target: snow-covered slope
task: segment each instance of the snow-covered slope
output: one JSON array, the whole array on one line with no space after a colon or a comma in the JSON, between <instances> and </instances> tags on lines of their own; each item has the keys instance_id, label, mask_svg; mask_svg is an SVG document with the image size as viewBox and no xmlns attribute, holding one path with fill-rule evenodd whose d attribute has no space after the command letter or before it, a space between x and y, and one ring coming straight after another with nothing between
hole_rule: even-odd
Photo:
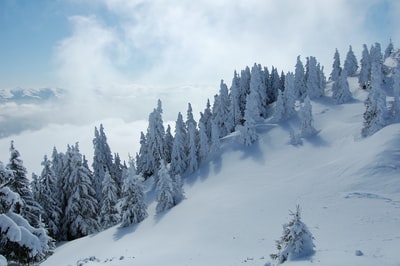
<instances>
[{"instance_id":1,"label":"snow-covered slope","mask_svg":"<svg viewBox=\"0 0 400 266\"><path fill-rule=\"evenodd\" d=\"M301 261L285 262L289 265L400 265L400 158L400 124L390 125L368 138L361 138L362 114L365 109L362 101L366 96L364 92L353 88L354 102L342 105L333 105L328 97L312 102L315 126L320 131L317 136L304 140L302 145L294 146L290 144L290 131L298 131L295 120L279 124L266 123L258 126L259 140L255 145L245 148L237 143L234 134L224 139L220 153L214 154L208 163L204 165L194 174L185 180L186 200L163 215L155 215L155 202L149 204L149 217L138 225L122 229L114 227L100 233L60 245L55 252L43 265L106 265L142 265L264 265L270 262L269 254L276 252L275 241L282 235L282 224L289 221L289 210L294 210L297 203L301 205L303 219L315 237L316 252L313 257Z\"/></svg>"}]
</instances>

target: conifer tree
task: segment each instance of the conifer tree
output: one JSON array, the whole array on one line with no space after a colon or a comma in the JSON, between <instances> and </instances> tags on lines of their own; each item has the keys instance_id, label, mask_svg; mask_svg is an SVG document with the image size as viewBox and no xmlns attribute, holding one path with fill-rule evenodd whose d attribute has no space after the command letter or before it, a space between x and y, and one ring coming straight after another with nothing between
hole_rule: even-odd
<instances>
[{"instance_id":1,"label":"conifer tree","mask_svg":"<svg viewBox=\"0 0 400 266\"><path fill-rule=\"evenodd\" d=\"M306 87L305 72L303 64L300 58L300 56L297 57L297 62L295 66L294 85L295 92L296 96L296 98L300 99L304 99L306 95Z\"/></svg>"},{"instance_id":2,"label":"conifer tree","mask_svg":"<svg viewBox=\"0 0 400 266\"><path fill-rule=\"evenodd\" d=\"M15 211L22 216L28 221L31 226L38 228L42 226L40 218L42 213L42 208L34 198L31 190L29 185L29 181L27 178L27 171L23 164L23 161L21 160L19 151L15 149L13 140L11 141L10 150L10 160L7 166L13 173L13 177L10 181L8 185L12 191L18 194L21 198L21 203L17 203L15 206Z\"/></svg>"},{"instance_id":3,"label":"conifer tree","mask_svg":"<svg viewBox=\"0 0 400 266\"><path fill-rule=\"evenodd\" d=\"M264 82L263 84L262 74L263 76L262 70L260 65L254 64L254 65L251 70L250 89L250 95L252 95L252 99L254 107L255 115L259 116L258 117L262 116L262 117L266 118L266 105L269 100L268 99L267 91ZM247 105L247 99L246 97L246 107Z\"/></svg>"},{"instance_id":4,"label":"conifer tree","mask_svg":"<svg viewBox=\"0 0 400 266\"><path fill-rule=\"evenodd\" d=\"M306 82L307 95L312 99L320 97L323 95L321 90L320 89L319 79L316 58L312 56L308 58L308 73L307 77Z\"/></svg>"},{"instance_id":5,"label":"conifer tree","mask_svg":"<svg viewBox=\"0 0 400 266\"><path fill-rule=\"evenodd\" d=\"M63 176L64 180L62 189L64 192L65 207L63 211L62 225L62 239L72 240L98 231L100 227L97 221L98 202L95 198L96 194L92 184L92 175L85 159L83 159L79 149L78 142L73 146L69 146L66 155L66 162Z\"/></svg>"},{"instance_id":6,"label":"conifer tree","mask_svg":"<svg viewBox=\"0 0 400 266\"><path fill-rule=\"evenodd\" d=\"M204 124L201 120L199 123L199 161L203 161L208 157L209 149L210 148L209 141L206 134L206 129Z\"/></svg>"},{"instance_id":7,"label":"conifer tree","mask_svg":"<svg viewBox=\"0 0 400 266\"><path fill-rule=\"evenodd\" d=\"M174 139L172 134L171 131L171 127L168 123L165 135L164 144L165 142L164 153L164 158L167 164L171 162L171 156L173 144Z\"/></svg>"},{"instance_id":8,"label":"conifer tree","mask_svg":"<svg viewBox=\"0 0 400 266\"><path fill-rule=\"evenodd\" d=\"M345 59L343 68L347 73L347 75L351 77L355 76L358 69L358 63L353 51L352 52L352 47L350 44L348 52Z\"/></svg>"},{"instance_id":9,"label":"conifer tree","mask_svg":"<svg viewBox=\"0 0 400 266\"><path fill-rule=\"evenodd\" d=\"M253 104L252 95L252 91L248 96L247 102L244 119L245 119L244 125L239 127L239 131L240 133L239 137L239 141L246 146L249 146L259 139L255 129L255 121L253 117L258 113L254 105Z\"/></svg>"},{"instance_id":10,"label":"conifer tree","mask_svg":"<svg viewBox=\"0 0 400 266\"><path fill-rule=\"evenodd\" d=\"M178 187L182 185L178 183L177 184L176 180L172 179L165 163L162 160L158 174L158 178L156 190L157 194L157 200L156 213L160 213L169 209L170 209L179 203L178 200L184 197L183 196L176 193L183 193L183 191ZM179 175L175 176L179 178Z\"/></svg>"},{"instance_id":11,"label":"conifer tree","mask_svg":"<svg viewBox=\"0 0 400 266\"><path fill-rule=\"evenodd\" d=\"M214 122L217 123L220 130L220 137L223 137L227 135L232 132L234 127L232 118L233 118L230 114L230 101L227 86L222 79L221 81L219 94L215 96L215 98L212 113Z\"/></svg>"},{"instance_id":12,"label":"conifer tree","mask_svg":"<svg viewBox=\"0 0 400 266\"><path fill-rule=\"evenodd\" d=\"M277 68L273 67L272 68L270 76L270 81L269 81L271 85L269 89L268 87L268 91L266 88L261 88L267 90L268 94L266 99L261 99L265 104L263 104L264 115L262 116L266 117L267 104L271 103L276 101L280 90L281 90L281 83L280 76L279 76Z\"/></svg>"},{"instance_id":13,"label":"conifer tree","mask_svg":"<svg viewBox=\"0 0 400 266\"><path fill-rule=\"evenodd\" d=\"M11 261L26 265L40 262L52 253L54 246L52 240L47 234L46 230L42 227L36 228L32 227L26 219L15 212L16 205L23 206L23 201L18 193L14 192L9 186L13 181L14 177L13 171L5 168L2 162L0 160L0 244L0 253L11 262Z\"/></svg>"},{"instance_id":14,"label":"conifer tree","mask_svg":"<svg viewBox=\"0 0 400 266\"><path fill-rule=\"evenodd\" d=\"M313 125L312 106L309 98L307 96L304 101L303 105L299 111L300 112L301 128L301 137L305 138L316 134L317 132Z\"/></svg>"},{"instance_id":15,"label":"conifer tree","mask_svg":"<svg viewBox=\"0 0 400 266\"><path fill-rule=\"evenodd\" d=\"M240 86L239 93L239 104L241 112L242 117L244 117L244 113L246 108L246 100L247 96L250 92L250 88L251 72L249 67L247 65L245 69L241 71L239 83L239 88ZM266 73L265 76L267 76ZM244 122L243 120L242 123Z\"/></svg>"},{"instance_id":16,"label":"conifer tree","mask_svg":"<svg viewBox=\"0 0 400 266\"><path fill-rule=\"evenodd\" d=\"M147 210L147 206L144 200L144 195L142 183L142 178L135 174L135 170L132 158L129 161L129 168L125 169L124 172L123 198L122 199L121 206L122 218L121 227L126 227L130 225L139 223L145 219L148 215Z\"/></svg>"},{"instance_id":17,"label":"conifer tree","mask_svg":"<svg viewBox=\"0 0 400 266\"><path fill-rule=\"evenodd\" d=\"M339 76L341 71L340 60L340 56L338 50L336 49L335 51L333 64L332 67L332 71L330 75L330 79L331 81L335 81L337 80Z\"/></svg>"},{"instance_id":18,"label":"conifer tree","mask_svg":"<svg viewBox=\"0 0 400 266\"><path fill-rule=\"evenodd\" d=\"M201 121L204 125L205 132L209 141L211 140L211 126L212 114L211 107L209 99L207 101L206 108L205 108L203 113L200 113L200 115L199 124Z\"/></svg>"},{"instance_id":19,"label":"conifer tree","mask_svg":"<svg viewBox=\"0 0 400 266\"><path fill-rule=\"evenodd\" d=\"M371 61L369 52L368 48L366 44L364 44L363 47L362 57L360 61L360 66L359 83L360 87L364 89L367 89L371 76Z\"/></svg>"},{"instance_id":20,"label":"conifer tree","mask_svg":"<svg viewBox=\"0 0 400 266\"><path fill-rule=\"evenodd\" d=\"M142 131L141 133L140 140L140 147L136 162L137 168L136 167L137 174L142 175L145 179L151 176L152 174L150 167L150 160L151 160L148 147L148 143L145 135Z\"/></svg>"},{"instance_id":21,"label":"conifer tree","mask_svg":"<svg viewBox=\"0 0 400 266\"><path fill-rule=\"evenodd\" d=\"M188 107L186 124L187 132L187 147L188 151L187 152L188 164L187 170L191 173L198 169L198 143L199 133L197 127L197 123L194 118L193 116L191 104L189 102Z\"/></svg>"},{"instance_id":22,"label":"conifer tree","mask_svg":"<svg viewBox=\"0 0 400 266\"><path fill-rule=\"evenodd\" d=\"M235 126L241 124L243 117L240 106L241 106L240 101L240 78L235 69L234 74L234 76L232 80L232 84L230 90L231 112L233 122Z\"/></svg>"},{"instance_id":23,"label":"conifer tree","mask_svg":"<svg viewBox=\"0 0 400 266\"><path fill-rule=\"evenodd\" d=\"M361 134L365 137L369 136L373 134L382 128L387 124L386 118L387 118L386 96L382 88L382 56L380 46L377 42L371 49L371 80L369 88L369 93L367 98L364 103L366 107L366 110L363 115L364 119L363 126Z\"/></svg>"},{"instance_id":24,"label":"conifer tree","mask_svg":"<svg viewBox=\"0 0 400 266\"><path fill-rule=\"evenodd\" d=\"M105 174L102 185L103 202L101 206L100 213L100 217L99 222L103 229L106 229L117 224L120 220L120 216L117 208L118 196L118 189L116 183L111 176L107 170Z\"/></svg>"},{"instance_id":25,"label":"conifer tree","mask_svg":"<svg viewBox=\"0 0 400 266\"><path fill-rule=\"evenodd\" d=\"M324 67L320 65L320 63L319 62L317 66L318 72L318 76L319 88L321 92L322 95L326 94L325 93L326 81L326 77L324 71Z\"/></svg>"},{"instance_id":26,"label":"conifer tree","mask_svg":"<svg viewBox=\"0 0 400 266\"><path fill-rule=\"evenodd\" d=\"M394 78L393 76L394 81L393 88L393 96L394 100L392 104L390 112L392 121L395 122L399 122L400 120L400 65L397 65L394 71Z\"/></svg>"},{"instance_id":27,"label":"conifer tree","mask_svg":"<svg viewBox=\"0 0 400 266\"><path fill-rule=\"evenodd\" d=\"M172 175L178 175L176 174L182 175L186 171L187 167L186 144L187 134L186 130L181 113L178 113L178 116L175 127L175 133L173 145L172 149L171 158L170 170Z\"/></svg>"},{"instance_id":28,"label":"conifer tree","mask_svg":"<svg viewBox=\"0 0 400 266\"><path fill-rule=\"evenodd\" d=\"M52 238L57 239L58 237L60 224L61 214L60 204L58 196L59 194L58 187L58 183L52 165L52 161L48 160L47 156L44 156L44 160L42 162L43 169L39 180L41 189L40 195L37 199L38 203L43 207L43 213L42 217L44 221L47 226L49 234Z\"/></svg>"},{"instance_id":29,"label":"conifer tree","mask_svg":"<svg viewBox=\"0 0 400 266\"><path fill-rule=\"evenodd\" d=\"M291 117L296 113L295 108L296 98L295 91L294 74L290 72L288 72L285 77L284 94L283 93L284 98L285 108L285 114L286 118L290 118Z\"/></svg>"},{"instance_id":30,"label":"conifer tree","mask_svg":"<svg viewBox=\"0 0 400 266\"><path fill-rule=\"evenodd\" d=\"M210 121L212 122L211 127L212 125L211 135L210 152L213 153L219 150L220 148L220 137L219 128L217 124L217 123L214 122L214 120Z\"/></svg>"},{"instance_id":31,"label":"conifer tree","mask_svg":"<svg viewBox=\"0 0 400 266\"><path fill-rule=\"evenodd\" d=\"M340 104L345 103L351 100L352 99L352 95L350 91L349 84L347 80L347 74L346 69L343 69L339 76L338 80L335 81L332 86L332 98L335 100L336 104Z\"/></svg>"},{"instance_id":32,"label":"conifer tree","mask_svg":"<svg viewBox=\"0 0 400 266\"><path fill-rule=\"evenodd\" d=\"M285 261L290 260L298 259L311 256L315 253L314 248L315 246L313 242L314 238L308 228L301 220L301 216L299 204L296 207L296 212L291 212L292 220L288 223L283 225L283 234L281 238L276 241L278 252L270 255L272 259L277 260L278 264L284 263Z\"/></svg>"}]
</instances>

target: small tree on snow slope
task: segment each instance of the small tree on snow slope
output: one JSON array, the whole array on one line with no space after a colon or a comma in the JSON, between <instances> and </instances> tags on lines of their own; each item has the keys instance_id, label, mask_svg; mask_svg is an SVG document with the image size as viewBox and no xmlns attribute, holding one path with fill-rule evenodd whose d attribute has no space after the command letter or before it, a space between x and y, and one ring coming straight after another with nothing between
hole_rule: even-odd
<instances>
[{"instance_id":1,"label":"small tree on snow slope","mask_svg":"<svg viewBox=\"0 0 400 266\"><path fill-rule=\"evenodd\" d=\"M164 161L161 161L160 168L158 172L158 180L156 189L157 195L157 200L156 213L160 213L166 210L170 209L179 203L179 202L183 197L183 191L181 185L180 177L181 176L177 175L172 179L169 173Z\"/></svg>"},{"instance_id":2,"label":"small tree on snow slope","mask_svg":"<svg viewBox=\"0 0 400 266\"><path fill-rule=\"evenodd\" d=\"M281 238L276 241L278 252L269 256L280 264L285 262L287 260L292 260L307 257L313 255L315 246L313 242L314 238L311 233L306 226L301 220L300 206L298 204L296 207L296 212L291 212L292 220L288 223L283 225L283 234Z\"/></svg>"},{"instance_id":3,"label":"small tree on snow slope","mask_svg":"<svg viewBox=\"0 0 400 266\"><path fill-rule=\"evenodd\" d=\"M313 135L317 133L317 132L313 125L312 108L311 103L308 97L306 97L303 105L299 111L300 112L301 126L301 137L308 137Z\"/></svg>"}]
</instances>

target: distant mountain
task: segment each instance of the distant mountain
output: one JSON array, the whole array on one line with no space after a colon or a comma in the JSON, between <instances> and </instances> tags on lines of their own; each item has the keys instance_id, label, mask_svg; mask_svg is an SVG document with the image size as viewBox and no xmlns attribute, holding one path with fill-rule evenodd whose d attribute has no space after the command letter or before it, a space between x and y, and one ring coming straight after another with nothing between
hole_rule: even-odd
<instances>
[{"instance_id":1,"label":"distant mountain","mask_svg":"<svg viewBox=\"0 0 400 266\"><path fill-rule=\"evenodd\" d=\"M11 89L0 89L0 103L11 102L17 102L21 103L32 102L39 102L62 98L62 96L67 92L63 89L57 88L31 88L27 89L21 88L15 88Z\"/></svg>"}]
</instances>

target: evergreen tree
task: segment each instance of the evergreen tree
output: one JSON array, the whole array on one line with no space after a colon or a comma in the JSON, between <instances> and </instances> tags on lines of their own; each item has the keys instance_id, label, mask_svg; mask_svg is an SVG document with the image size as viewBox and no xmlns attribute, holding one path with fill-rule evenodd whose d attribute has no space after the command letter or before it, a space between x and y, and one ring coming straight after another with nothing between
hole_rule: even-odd
<instances>
[{"instance_id":1,"label":"evergreen tree","mask_svg":"<svg viewBox=\"0 0 400 266\"><path fill-rule=\"evenodd\" d=\"M353 51L352 52L352 47L350 44L348 53L347 53L343 68L347 73L347 75L352 77L355 76L358 69L358 63Z\"/></svg>"},{"instance_id":2,"label":"evergreen tree","mask_svg":"<svg viewBox=\"0 0 400 266\"><path fill-rule=\"evenodd\" d=\"M144 195L141 177L135 174L135 170L132 158L129 161L129 168L124 170L124 177L123 196L121 206L122 218L121 227L126 227L130 225L139 223L145 219L148 215L147 210L147 206L144 200Z\"/></svg>"},{"instance_id":3,"label":"evergreen tree","mask_svg":"<svg viewBox=\"0 0 400 266\"><path fill-rule=\"evenodd\" d=\"M359 80L359 84L361 88L366 89L369 85L370 78L371 74L371 63L370 56L368 48L366 44L364 44L363 47L362 57L360 61L360 69Z\"/></svg>"},{"instance_id":4,"label":"evergreen tree","mask_svg":"<svg viewBox=\"0 0 400 266\"><path fill-rule=\"evenodd\" d=\"M239 130L240 134L239 141L246 146L248 146L254 143L258 138L255 128L254 114L257 113L255 106L253 104L252 95L252 91L248 96L246 108L244 117L245 121L243 126L239 126Z\"/></svg>"},{"instance_id":5,"label":"evergreen tree","mask_svg":"<svg viewBox=\"0 0 400 266\"><path fill-rule=\"evenodd\" d=\"M168 123L165 135L164 143L165 142L164 152L164 156L166 163L170 163L171 161L171 156L173 144L174 139L172 134L171 131L171 127Z\"/></svg>"},{"instance_id":6,"label":"evergreen tree","mask_svg":"<svg viewBox=\"0 0 400 266\"><path fill-rule=\"evenodd\" d=\"M212 110L213 118L214 122L217 123L218 126L220 130L220 137L223 137L227 135L232 132L234 127L233 122L233 120L231 120L232 116L230 114L230 102L227 85L225 84L223 80L221 80L219 95L216 95L213 107L213 112Z\"/></svg>"},{"instance_id":7,"label":"evergreen tree","mask_svg":"<svg viewBox=\"0 0 400 266\"><path fill-rule=\"evenodd\" d=\"M101 207L100 213L100 217L99 222L103 229L106 229L117 224L120 220L120 216L118 212L117 206L118 198L118 189L116 183L111 176L107 170L105 174L102 185L102 193L104 196L103 203Z\"/></svg>"},{"instance_id":8,"label":"evergreen tree","mask_svg":"<svg viewBox=\"0 0 400 266\"><path fill-rule=\"evenodd\" d=\"M307 257L313 255L315 246L313 242L314 238L308 228L301 220L300 207L297 205L295 213L290 213L292 217L291 221L288 223L283 225L283 234L281 238L275 242L278 250L277 254L270 254L271 258L275 260L280 264L288 260L292 260Z\"/></svg>"},{"instance_id":9,"label":"evergreen tree","mask_svg":"<svg viewBox=\"0 0 400 266\"><path fill-rule=\"evenodd\" d=\"M173 145L172 149L171 158L170 170L172 175L180 174L181 176L185 172L187 168L186 143L187 134L186 130L181 113L179 113L178 116L175 127L175 133Z\"/></svg>"},{"instance_id":10,"label":"evergreen tree","mask_svg":"<svg viewBox=\"0 0 400 266\"><path fill-rule=\"evenodd\" d=\"M303 105L300 110L301 128L301 137L305 138L316 134L317 132L313 125L312 107L311 104L310 100L307 96L304 101Z\"/></svg>"},{"instance_id":11,"label":"evergreen tree","mask_svg":"<svg viewBox=\"0 0 400 266\"><path fill-rule=\"evenodd\" d=\"M93 171L93 178L94 176L93 184L96 194L96 198L101 206L103 198L102 191L102 183L104 179L107 170L110 174L114 174L114 166L112 153L110 148L107 142L107 138L105 134L103 125L101 123L98 131L96 126L95 129L95 136L93 140L94 151L93 164L92 163ZM115 175L111 177L115 179Z\"/></svg>"},{"instance_id":12,"label":"evergreen tree","mask_svg":"<svg viewBox=\"0 0 400 266\"><path fill-rule=\"evenodd\" d=\"M243 119L243 115L241 111L240 94L241 93L240 88L240 78L237 73L238 72L234 71L234 76L232 80L232 84L230 90L231 111L230 114L232 115L232 119L235 126L241 124Z\"/></svg>"},{"instance_id":13,"label":"evergreen tree","mask_svg":"<svg viewBox=\"0 0 400 266\"><path fill-rule=\"evenodd\" d=\"M297 57L297 62L295 66L294 85L295 92L296 96L296 98L300 99L304 99L306 95L306 87L305 72L303 64L301 60L300 61L300 56Z\"/></svg>"},{"instance_id":14,"label":"evergreen tree","mask_svg":"<svg viewBox=\"0 0 400 266\"><path fill-rule=\"evenodd\" d=\"M253 103L256 113L254 114L258 116L258 117L262 116L262 117L266 118L266 105L269 100L268 97L266 88L262 78L263 75L262 70L260 65L254 64L254 65L251 70L250 89L250 95L252 95L252 99ZM247 97L246 99L246 106L247 104Z\"/></svg>"},{"instance_id":15,"label":"evergreen tree","mask_svg":"<svg viewBox=\"0 0 400 266\"><path fill-rule=\"evenodd\" d=\"M203 113L200 113L200 116L199 123L201 122L204 124L205 128L205 132L207 136L208 140L211 140L211 126L212 114L211 107L209 99L207 101L206 107Z\"/></svg>"},{"instance_id":16,"label":"evergreen tree","mask_svg":"<svg viewBox=\"0 0 400 266\"><path fill-rule=\"evenodd\" d=\"M178 184L175 180L171 178L170 174L164 162L162 160L158 174L158 180L156 189L157 195L157 200L156 213L160 213L169 209L170 209L179 203L177 200L183 198L183 195L177 195L176 193L180 191L183 193L183 191L178 187L182 184ZM179 175L176 176L179 177Z\"/></svg>"},{"instance_id":17,"label":"evergreen tree","mask_svg":"<svg viewBox=\"0 0 400 266\"><path fill-rule=\"evenodd\" d=\"M59 200L58 195L59 195L57 179L52 166L52 161L48 160L47 156L44 156L44 159L41 164L43 167L39 181L41 189L40 191L40 195L37 199L38 203L43 207L43 213L42 217L48 229L49 235L55 239L58 238L60 223L61 216L61 212Z\"/></svg>"},{"instance_id":18,"label":"evergreen tree","mask_svg":"<svg viewBox=\"0 0 400 266\"><path fill-rule=\"evenodd\" d=\"M363 115L364 119L363 126L361 134L365 137L373 134L385 126L386 124L387 109L386 104L386 96L382 88L382 64L381 60L382 56L381 53L380 46L377 42L377 44L371 48L371 80L369 88L369 94L367 98L364 103L366 107L366 110Z\"/></svg>"},{"instance_id":19,"label":"evergreen tree","mask_svg":"<svg viewBox=\"0 0 400 266\"><path fill-rule=\"evenodd\" d=\"M213 122L215 121L213 119L212 122L211 127L212 125L211 135L210 152L213 153L219 150L220 148L220 137L219 128L217 124L217 123Z\"/></svg>"},{"instance_id":20,"label":"evergreen tree","mask_svg":"<svg viewBox=\"0 0 400 266\"><path fill-rule=\"evenodd\" d=\"M318 63L317 67L318 71L318 75L319 87L320 90L322 95L326 94L325 93L326 81L326 77L324 73L324 67L319 64L321 63Z\"/></svg>"},{"instance_id":21,"label":"evergreen tree","mask_svg":"<svg viewBox=\"0 0 400 266\"><path fill-rule=\"evenodd\" d=\"M149 152L148 143L145 135L142 131L141 133L140 140L140 147L136 162L137 166L137 174L142 175L145 179L151 176L152 174L150 167L150 156Z\"/></svg>"},{"instance_id":22,"label":"evergreen tree","mask_svg":"<svg viewBox=\"0 0 400 266\"><path fill-rule=\"evenodd\" d=\"M195 124L191 123L190 123L188 127L188 137L189 141L188 146L189 151L188 152L188 166L187 168L190 174L191 173L198 169L198 161L196 137L196 131Z\"/></svg>"},{"instance_id":23,"label":"evergreen tree","mask_svg":"<svg viewBox=\"0 0 400 266\"><path fill-rule=\"evenodd\" d=\"M385 50L383 59L384 61L392 55L394 51L394 47L391 38L389 42L389 43L386 49Z\"/></svg>"},{"instance_id":24,"label":"evergreen tree","mask_svg":"<svg viewBox=\"0 0 400 266\"><path fill-rule=\"evenodd\" d=\"M352 95L350 91L349 86L347 79L347 74L346 69L343 69L338 79L333 83L332 88L333 93L331 97L335 100L336 104L342 104L351 100L352 99Z\"/></svg>"},{"instance_id":25,"label":"evergreen tree","mask_svg":"<svg viewBox=\"0 0 400 266\"><path fill-rule=\"evenodd\" d=\"M278 122L283 120L285 116L285 108L284 97L284 93L283 91L279 91L278 97L276 102L275 109L273 117L273 121L274 121Z\"/></svg>"},{"instance_id":26,"label":"evergreen tree","mask_svg":"<svg viewBox=\"0 0 400 266\"><path fill-rule=\"evenodd\" d=\"M338 50L336 48L334 56L334 61L332 67L332 71L330 76L330 80L332 81L336 81L338 78L340 74L341 70L340 62L340 58Z\"/></svg>"},{"instance_id":27,"label":"evergreen tree","mask_svg":"<svg viewBox=\"0 0 400 266\"><path fill-rule=\"evenodd\" d=\"M266 117L267 105L268 104L276 101L280 90L281 90L281 81L277 68L273 67L272 68L270 76L270 83L271 85L268 91L267 99L262 99L263 102L265 100L265 104L263 105L264 113L264 117Z\"/></svg>"},{"instance_id":28,"label":"evergreen tree","mask_svg":"<svg viewBox=\"0 0 400 266\"><path fill-rule=\"evenodd\" d=\"M321 90L320 89L319 78L317 66L317 62L315 57L310 57L308 60L308 73L307 77L306 82L307 95L312 99L320 97L323 95Z\"/></svg>"},{"instance_id":29,"label":"evergreen tree","mask_svg":"<svg viewBox=\"0 0 400 266\"><path fill-rule=\"evenodd\" d=\"M164 159L164 153L165 155L164 148L165 146L164 141L165 135L165 131L162 118L162 109L161 100L158 100L158 104L156 109L149 115L149 124L146 138L147 140L148 153L149 167L149 173L152 175L156 173L159 166L161 160Z\"/></svg>"},{"instance_id":30,"label":"evergreen tree","mask_svg":"<svg viewBox=\"0 0 400 266\"><path fill-rule=\"evenodd\" d=\"M35 199L29 185L29 181L26 176L27 175L27 171L23 164L23 162L20 158L20 154L18 150L15 149L13 140L11 141L10 150L10 160L7 166L13 173L13 177L10 181L8 185L12 191L18 194L21 198L21 204L17 203L15 206L15 211L27 220L31 226L38 228L42 226L40 218L43 211L41 207Z\"/></svg>"},{"instance_id":31,"label":"evergreen tree","mask_svg":"<svg viewBox=\"0 0 400 266\"><path fill-rule=\"evenodd\" d=\"M85 236L98 231L100 226L97 221L98 202L95 198L96 194L92 184L92 174L87 165L87 161L82 159L82 156L79 150L78 142L73 147L69 146L66 155L66 162L63 176L64 180L63 187L61 188L64 192L65 207L63 211L62 225L62 239L66 239L70 240Z\"/></svg>"},{"instance_id":32,"label":"evergreen tree","mask_svg":"<svg viewBox=\"0 0 400 266\"><path fill-rule=\"evenodd\" d=\"M13 181L14 177L13 171L5 168L2 162L0 160L0 244L0 254L4 255L11 263L11 261L26 265L28 264L40 262L52 253L54 246L52 241L43 227L37 228L32 227L26 219L19 214L15 213L16 205L23 206L23 201L18 193L12 191L9 186Z\"/></svg>"},{"instance_id":33,"label":"evergreen tree","mask_svg":"<svg viewBox=\"0 0 400 266\"><path fill-rule=\"evenodd\" d=\"M247 96L250 92L250 88L251 72L249 67L247 65L245 69L241 71L239 83L239 88L240 86L239 93L239 104L242 117L244 117L244 113L246 108L246 100ZM265 76L267 76L266 74L265 72ZM242 123L244 122L242 119Z\"/></svg>"},{"instance_id":34,"label":"evergreen tree","mask_svg":"<svg viewBox=\"0 0 400 266\"><path fill-rule=\"evenodd\" d=\"M397 66L394 71L394 75L393 80L394 78L393 91L393 96L394 100L392 104L390 112L392 121L397 122L399 122L400 120L400 65L397 65Z\"/></svg>"},{"instance_id":35,"label":"evergreen tree","mask_svg":"<svg viewBox=\"0 0 400 266\"><path fill-rule=\"evenodd\" d=\"M201 120L199 123L199 161L204 161L208 156L209 150L210 148L209 141L206 134L206 128L203 122Z\"/></svg>"},{"instance_id":36,"label":"evergreen tree","mask_svg":"<svg viewBox=\"0 0 400 266\"><path fill-rule=\"evenodd\" d=\"M295 85L294 80L295 78L293 73L289 72L288 72L285 77L285 83L284 88L285 86L283 97L284 95L285 113L286 118L290 118L291 117L296 113L295 108L296 99L295 90Z\"/></svg>"}]
</instances>

